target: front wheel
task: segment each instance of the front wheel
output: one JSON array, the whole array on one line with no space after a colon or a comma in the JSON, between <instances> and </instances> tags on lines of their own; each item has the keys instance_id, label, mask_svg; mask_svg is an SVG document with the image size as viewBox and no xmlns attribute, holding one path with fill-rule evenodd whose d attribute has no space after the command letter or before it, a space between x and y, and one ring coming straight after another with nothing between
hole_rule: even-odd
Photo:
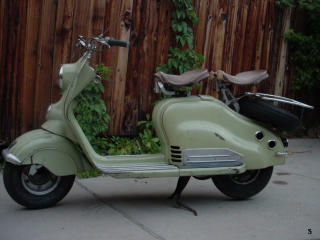
<instances>
[{"instance_id":1,"label":"front wheel","mask_svg":"<svg viewBox=\"0 0 320 240\"><path fill-rule=\"evenodd\" d=\"M75 177L74 175L66 176L56 176L49 171L44 167L40 165L28 165L18 166L8 163L7 162L4 169L3 176L4 184L8 193L14 201L15 201L19 204L31 209L37 209L46 208L55 205L59 201L65 197L65 196L70 190L73 184Z\"/></svg>"},{"instance_id":2,"label":"front wheel","mask_svg":"<svg viewBox=\"0 0 320 240\"><path fill-rule=\"evenodd\" d=\"M267 167L269 168L253 170L249 170L241 174L235 175L221 175L213 176L212 179L217 188L223 193L228 196L234 199L238 199L240 200L249 198L257 194L265 188L271 177L273 171L273 167Z\"/></svg>"}]
</instances>

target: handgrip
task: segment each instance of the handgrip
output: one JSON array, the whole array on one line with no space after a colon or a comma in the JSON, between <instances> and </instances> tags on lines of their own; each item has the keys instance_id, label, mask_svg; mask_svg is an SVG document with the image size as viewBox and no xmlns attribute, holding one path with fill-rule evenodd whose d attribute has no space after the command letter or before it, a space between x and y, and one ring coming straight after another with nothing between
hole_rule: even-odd
<instances>
[{"instance_id":1,"label":"handgrip","mask_svg":"<svg viewBox=\"0 0 320 240\"><path fill-rule=\"evenodd\" d=\"M127 49L130 45L130 43L126 41L117 40L112 38L109 38L107 41L107 42L110 46L114 46L127 47Z\"/></svg>"}]
</instances>

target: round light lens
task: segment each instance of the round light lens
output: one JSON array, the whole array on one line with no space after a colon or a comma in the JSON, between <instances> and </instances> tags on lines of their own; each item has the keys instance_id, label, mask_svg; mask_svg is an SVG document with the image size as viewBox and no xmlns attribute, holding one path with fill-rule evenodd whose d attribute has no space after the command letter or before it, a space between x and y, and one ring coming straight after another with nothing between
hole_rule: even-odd
<instances>
[{"instance_id":1,"label":"round light lens","mask_svg":"<svg viewBox=\"0 0 320 240\"><path fill-rule=\"evenodd\" d=\"M268 142L268 146L270 149L274 149L276 146L276 141L274 140L269 140Z\"/></svg>"},{"instance_id":2,"label":"round light lens","mask_svg":"<svg viewBox=\"0 0 320 240\"><path fill-rule=\"evenodd\" d=\"M261 131L257 131L255 135L257 140L259 141L263 140L264 136L264 133Z\"/></svg>"}]
</instances>

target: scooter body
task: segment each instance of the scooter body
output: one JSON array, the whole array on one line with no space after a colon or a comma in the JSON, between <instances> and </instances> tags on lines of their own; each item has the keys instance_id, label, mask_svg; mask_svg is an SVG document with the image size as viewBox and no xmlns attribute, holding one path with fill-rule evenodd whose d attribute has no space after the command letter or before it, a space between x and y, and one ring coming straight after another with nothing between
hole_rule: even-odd
<instances>
[{"instance_id":1,"label":"scooter body","mask_svg":"<svg viewBox=\"0 0 320 240\"><path fill-rule=\"evenodd\" d=\"M96 153L89 142L76 119L73 110L76 105L75 99L88 83L97 80L97 75L93 68L89 66L90 58L96 47L92 44L93 40L102 45L109 45L127 46L126 42L119 41L106 38L95 38L89 43L79 38L78 42L87 50L75 63L62 65L59 75L60 85L63 93L61 99L49 107L46 117L46 121L39 129L28 132L19 137L6 149L2 152L4 159L8 162L4 174L5 185L11 197L19 203L30 208L39 208L51 206L63 198L70 189L74 178L69 176L92 169L97 169L107 175L118 178L142 178L200 176L235 176L246 172L262 170L285 162L286 151L282 140L277 133L262 124L240 114L233 110L220 100L209 96L195 96L175 97L164 99L157 103L153 110L152 117L153 124L160 141L162 149L161 153L155 154L103 156ZM270 178L272 172L272 168L262 188L253 192L258 193L264 187ZM23 191L31 196L20 195ZM39 199L43 204L38 203Z\"/></svg>"}]
</instances>

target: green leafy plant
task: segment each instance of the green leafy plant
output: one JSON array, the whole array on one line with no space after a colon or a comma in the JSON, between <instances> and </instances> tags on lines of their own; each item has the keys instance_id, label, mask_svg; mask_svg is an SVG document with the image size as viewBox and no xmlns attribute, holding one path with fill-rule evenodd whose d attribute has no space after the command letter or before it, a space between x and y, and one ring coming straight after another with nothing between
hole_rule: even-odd
<instances>
[{"instance_id":1,"label":"green leafy plant","mask_svg":"<svg viewBox=\"0 0 320 240\"><path fill-rule=\"evenodd\" d=\"M78 172L77 177L81 179L92 178L100 176L102 174L96 169L91 169L91 170L84 172L79 173Z\"/></svg>"},{"instance_id":2,"label":"green leafy plant","mask_svg":"<svg viewBox=\"0 0 320 240\"><path fill-rule=\"evenodd\" d=\"M292 88L295 90L299 90L303 89L310 90L320 87L320 39L313 36L309 36L302 33L297 33L291 30L285 34L285 39L288 41L290 50L290 62L294 65L295 69L295 75L293 81Z\"/></svg>"},{"instance_id":3,"label":"green leafy plant","mask_svg":"<svg viewBox=\"0 0 320 240\"><path fill-rule=\"evenodd\" d=\"M201 54L197 53L193 48L193 39L194 41L192 26L198 23L198 19L194 10L192 0L172 0L173 4L172 16L171 21L171 29L174 34L175 43L169 49L167 64L162 64L157 67L157 71L161 71L166 73L175 74L181 74L189 70L195 69L200 67L203 62L204 58Z\"/></svg>"},{"instance_id":4,"label":"green leafy plant","mask_svg":"<svg viewBox=\"0 0 320 240\"><path fill-rule=\"evenodd\" d=\"M138 126L142 127L142 131L139 133L138 137L132 138L125 137L113 136L108 140L107 146L107 150L106 154L111 155L116 155L139 154L152 154L160 152L160 145L159 138L155 136L155 131L154 133L152 122L148 113L146 116L146 120L138 122Z\"/></svg>"},{"instance_id":5,"label":"green leafy plant","mask_svg":"<svg viewBox=\"0 0 320 240\"><path fill-rule=\"evenodd\" d=\"M285 35L285 39L287 40L290 52L290 62L294 69L294 75L292 85L292 90L305 90L309 91L320 88L320 12L320 0L280 0L276 2L279 7L295 7L302 11L304 18L304 23L305 27L299 32L292 30L288 31Z\"/></svg>"},{"instance_id":6,"label":"green leafy plant","mask_svg":"<svg viewBox=\"0 0 320 240\"><path fill-rule=\"evenodd\" d=\"M152 122L149 114L146 114L146 120L138 122L138 126L142 126L143 127L143 131L140 133L138 139L140 143L142 153L145 153L152 154L160 152L161 148L160 147L160 142L158 137L156 137L153 127L153 123Z\"/></svg>"},{"instance_id":7,"label":"green leafy plant","mask_svg":"<svg viewBox=\"0 0 320 240\"><path fill-rule=\"evenodd\" d=\"M123 155L140 154L141 152L141 147L137 138L131 138L125 137L113 136L108 140L106 154L111 155Z\"/></svg>"}]
</instances>

